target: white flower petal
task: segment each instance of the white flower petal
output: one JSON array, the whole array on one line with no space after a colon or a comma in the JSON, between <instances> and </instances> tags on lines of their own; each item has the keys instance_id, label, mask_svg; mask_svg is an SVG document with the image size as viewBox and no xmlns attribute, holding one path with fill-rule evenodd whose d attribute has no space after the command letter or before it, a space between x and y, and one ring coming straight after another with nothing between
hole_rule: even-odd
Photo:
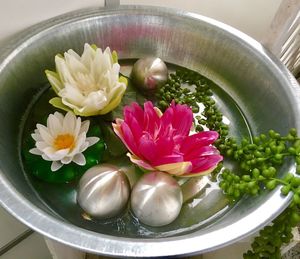
<instances>
[{"instance_id":1,"label":"white flower petal","mask_svg":"<svg viewBox=\"0 0 300 259\"><path fill-rule=\"evenodd\" d=\"M36 141L42 141L42 138L40 134L38 133L35 133L31 134L32 138Z\"/></svg>"},{"instance_id":2,"label":"white flower petal","mask_svg":"<svg viewBox=\"0 0 300 259\"><path fill-rule=\"evenodd\" d=\"M96 92L91 92L86 98L83 103L83 107L85 112L90 112L102 110L108 103L108 100L106 94L101 90L100 90Z\"/></svg>"},{"instance_id":3,"label":"white flower petal","mask_svg":"<svg viewBox=\"0 0 300 259\"><path fill-rule=\"evenodd\" d=\"M42 158L47 161L54 161L48 157L44 152L42 155Z\"/></svg>"},{"instance_id":4,"label":"white flower petal","mask_svg":"<svg viewBox=\"0 0 300 259\"><path fill-rule=\"evenodd\" d=\"M89 144L89 146L91 146L97 143L100 139L101 138L95 137L90 137L86 138L86 140Z\"/></svg>"},{"instance_id":5,"label":"white flower petal","mask_svg":"<svg viewBox=\"0 0 300 259\"><path fill-rule=\"evenodd\" d=\"M66 158L65 156L62 160L61 158L61 163L64 164L68 164L72 162L73 156L69 157L68 155Z\"/></svg>"},{"instance_id":6,"label":"white flower petal","mask_svg":"<svg viewBox=\"0 0 300 259\"><path fill-rule=\"evenodd\" d=\"M85 144L86 137L86 133L84 132L82 133L78 136L78 137L76 141L76 145L74 146L78 147L79 150L80 148L83 144L84 142Z\"/></svg>"},{"instance_id":7,"label":"white flower petal","mask_svg":"<svg viewBox=\"0 0 300 259\"><path fill-rule=\"evenodd\" d=\"M74 56L69 54L70 53L65 53L64 58L65 56L66 63L70 71L72 71L73 76L77 73L83 73L85 74L89 72L88 69L88 67L86 67L82 64L80 60L79 60L75 57Z\"/></svg>"},{"instance_id":8,"label":"white flower petal","mask_svg":"<svg viewBox=\"0 0 300 259\"><path fill-rule=\"evenodd\" d=\"M89 142L84 142L80 147L79 152L77 153L81 153L85 151L89 146Z\"/></svg>"},{"instance_id":9,"label":"white flower petal","mask_svg":"<svg viewBox=\"0 0 300 259\"><path fill-rule=\"evenodd\" d=\"M50 114L47 120L47 128L49 129L50 133L54 139L58 134L61 134L62 130L62 124L63 118L61 121L61 117L62 116L63 117L62 113L61 116L59 115L58 116L58 112L54 113L56 114Z\"/></svg>"},{"instance_id":10,"label":"white flower petal","mask_svg":"<svg viewBox=\"0 0 300 259\"><path fill-rule=\"evenodd\" d=\"M59 94L62 99L63 104L73 109L76 108L81 108L82 106L83 101L84 103L85 98L82 94L79 89L69 84L65 84L65 88L60 91Z\"/></svg>"},{"instance_id":11,"label":"white flower petal","mask_svg":"<svg viewBox=\"0 0 300 259\"><path fill-rule=\"evenodd\" d=\"M63 130L64 134L68 133L72 135L73 135L74 130L76 125L76 120L77 120L75 115L71 112L68 112L65 117L63 123Z\"/></svg>"},{"instance_id":12,"label":"white flower petal","mask_svg":"<svg viewBox=\"0 0 300 259\"><path fill-rule=\"evenodd\" d=\"M68 52L64 53L64 57L58 54L55 58L56 68L57 72L48 72L52 84L56 86L57 91L62 103L66 106L71 109L77 114L84 116L89 116L103 114L108 112L116 107L116 105L111 105L111 109L105 107L109 107L110 103L114 101L114 98L120 98L123 94L126 88L126 84L119 82L120 65L118 63L114 63L112 53L108 46L103 52L100 48L96 48L86 43L84 46L82 57L72 50L68 50ZM55 82L59 80L60 78L61 82ZM57 77L54 76L58 73Z\"/></svg>"},{"instance_id":13,"label":"white flower petal","mask_svg":"<svg viewBox=\"0 0 300 259\"><path fill-rule=\"evenodd\" d=\"M47 73L46 71L47 78L49 81L51 85L51 87L52 85L54 89L57 93L58 92L63 88L63 85L61 81L56 77L50 73Z\"/></svg>"},{"instance_id":14,"label":"white flower petal","mask_svg":"<svg viewBox=\"0 0 300 259\"><path fill-rule=\"evenodd\" d=\"M58 161L62 159L69 153L69 149L66 149L56 150L52 147L49 147L43 150L43 152L53 161Z\"/></svg>"},{"instance_id":15,"label":"white flower petal","mask_svg":"<svg viewBox=\"0 0 300 259\"><path fill-rule=\"evenodd\" d=\"M37 148L33 148L29 150L30 153L36 155L42 155L43 153Z\"/></svg>"},{"instance_id":16,"label":"white flower petal","mask_svg":"<svg viewBox=\"0 0 300 259\"><path fill-rule=\"evenodd\" d=\"M44 152L43 150L49 147L49 144L43 141L39 141L37 142L36 143L36 147L40 150Z\"/></svg>"},{"instance_id":17,"label":"white flower petal","mask_svg":"<svg viewBox=\"0 0 300 259\"><path fill-rule=\"evenodd\" d=\"M110 68L112 67L113 63L112 55L111 51L109 47L108 47L104 50L103 54L108 65L106 65Z\"/></svg>"},{"instance_id":18,"label":"white flower petal","mask_svg":"<svg viewBox=\"0 0 300 259\"><path fill-rule=\"evenodd\" d=\"M81 60L81 58L74 50L70 49L66 52L70 55L71 55L79 61Z\"/></svg>"},{"instance_id":19,"label":"white flower petal","mask_svg":"<svg viewBox=\"0 0 300 259\"><path fill-rule=\"evenodd\" d=\"M44 141L50 145L53 143L53 138L50 133L48 129L48 128L43 125L39 124L37 124L37 128L39 131L41 137Z\"/></svg>"},{"instance_id":20,"label":"white flower petal","mask_svg":"<svg viewBox=\"0 0 300 259\"><path fill-rule=\"evenodd\" d=\"M83 132L87 133L89 129L90 123L90 121L88 120L86 120L82 122L81 125L80 131L79 134L83 133Z\"/></svg>"},{"instance_id":21,"label":"white flower petal","mask_svg":"<svg viewBox=\"0 0 300 259\"><path fill-rule=\"evenodd\" d=\"M56 69L63 84L66 83L75 84L75 81L72 75L69 70L67 65L64 59L64 58L61 57L57 55L56 54L55 59Z\"/></svg>"},{"instance_id":22,"label":"white flower petal","mask_svg":"<svg viewBox=\"0 0 300 259\"><path fill-rule=\"evenodd\" d=\"M94 59L96 51L88 44L86 43L84 46L84 51L81 57L81 61L86 67L90 67L91 64L93 59Z\"/></svg>"},{"instance_id":23,"label":"white flower petal","mask_svg":"<svg viewBox=\"0 0 300 259\"><path fill-rule=\"evenodd\" d=\"M62 113L56 112L55 111L54 115L59 121L61 126L63 124L64 116Z\"/></svg>"},{"instance_id":24,"label":"white flower petal","mask_svg":"<svg viewBox=\"0 0 300 259\"><path fill-rule=\"evenodd\" d=\"M48 128L40 124L37 124L37 128L32 135L34 139L38 139L35 144L37 146L29 151L29 152L33 154L42 156L43 159L47 161L52 161L51 170L54 171L58 170L63 164L68 164L73 161L79 165L84 165L86 162L84 155L81 153L84 151L90 146L94 144L99 141L99 137L86 137L87 132L89 128L90 123L89 119L82 122L80 117L77 118L73 113L69 112L64 116L60 113L49 114L47 121ZM68 148L62 149L58 149L54 145L55 139L61 134L69 134L74 136L74 141L73 145ZM52 132L53 136L51 136L50 131ZM52 138L52 143L49 143Z\"/></svg>"},{"instance_id":25,"label":"white flower petal","mask_svg":"<svg viewBox=\"0 0 300 259\"><path fill-rule=\"evenodd\" d=\"M109 92L108 97L109 101L115 98L119 95L121 95L125 92L126 88L126 85L123 83L117 83L113 89Z\"/></svg>"},{"instance_id":26,"label":"white flower petal","mask_svg":"<svg viewBox=\"0 0 300 259\"><path fill-rule=\"evenodd\" d=\"M83 154L81 153L77 154L75 157L74 155L73 162L74 162L79 165L83 165L82 166L86 164L86 160Z\"/></svg>"},{"instance_id":27,"label":"white flower petal","mask_svg":"<svg viewBox=\"0 0 300 259\"><path fill-rule=\"evenodd\" d=\"M53 161L51 165L51 171L53 171L53 172L58 170L64 165L60 162L58 161Z\"/></svg>"}]
</instances>

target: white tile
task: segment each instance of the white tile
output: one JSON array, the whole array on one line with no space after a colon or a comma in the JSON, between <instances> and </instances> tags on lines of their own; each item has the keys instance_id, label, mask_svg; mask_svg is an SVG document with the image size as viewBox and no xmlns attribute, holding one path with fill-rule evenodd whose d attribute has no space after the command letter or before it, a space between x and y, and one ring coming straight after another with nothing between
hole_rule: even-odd
<instances>
[{"instance_id":1,"label":"white tile","mask_svg":"<svg viewBox=\"0 0 300 259\"><path fill-rule=\"evenodd\" d=\"M34 233L6 253L1 256L1 259L52 259L52 257L45 243L44 237L36 233Z\"/></svg>"},{"instance_id":2,"label":"white tile","mask_svg":"<svg viewBox=\"0 0 300 259\"><path fill-rule=\"evenodd\" d=\"M203 255L203 259L242 259L243 257L243 253L247 252L248 249L250 249L250 242L240 242L211 252L210 252Z\"/></svg>"},{"instance_id":3,"label":"white tile","mask_svg":"<svg viewBox=\"0 0 300 259\"><path fill-rule=\"evenodd\" d=\"M28 229L27 227L18 221L12 216L8 213L2 208L0 206L0 227L1 231L0 236L0 248Z\"/></svg>"},{"instance_id":4,"label":"white tile","mask_svg":"<svg viewBox=\"0 0 300 259\"><path fill-rule=\"evenodd\" d=\"M84 259L86 256L85 252L79 250L69 246L63 244L53 240L47 238L45 239L46 245L47 245L49 250L52 255L53 259L64 259L68 258L77 259Z\"/></svg>"}]
</instances>

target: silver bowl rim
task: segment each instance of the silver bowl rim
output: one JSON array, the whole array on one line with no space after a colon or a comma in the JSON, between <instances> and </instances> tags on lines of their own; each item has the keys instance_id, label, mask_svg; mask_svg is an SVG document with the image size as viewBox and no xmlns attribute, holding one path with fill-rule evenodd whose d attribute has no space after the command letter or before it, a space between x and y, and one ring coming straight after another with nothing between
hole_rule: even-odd
<instances>
[{"instance_id":1,"label":"silver bowl rim","mask_svg":"<svg viewBox=\"0 0 300 259\"><path fill-rule=\"evenodd\" d=\"M20 221L36 231L49 238L84 251L111 256L126 257L150 257L184 255L188 255L210 251L230 244L255 232L267 224L284 210L288 205L292 195L282 198L279 187L273 191L271 197L260 207L245 217L223 228L198 236L197 231L179 236L154 239L144 238L127 238L107 235L94 232L78 227L48 214L27 200L9 181L0 170L0 205ZM112 14L117 15L131 12L178 16L188 19L203 21L231 34L265 58L282 76L290 95L295 99L294 111L300 111L300 103L296 99L300 100L300 90L297 82L284 65L258 42L252 38L232 27L207 17L193 13L164 7L136 6L131 5L112 8L89 8L64 14L34 25L15 36L12 40L7 42L0 58L0 75L10 61L16 57L21 50L52 27L59 26L66 23ZM297 128L300 128L300 119L295 122Z\"/></svg>"}]
</instances>

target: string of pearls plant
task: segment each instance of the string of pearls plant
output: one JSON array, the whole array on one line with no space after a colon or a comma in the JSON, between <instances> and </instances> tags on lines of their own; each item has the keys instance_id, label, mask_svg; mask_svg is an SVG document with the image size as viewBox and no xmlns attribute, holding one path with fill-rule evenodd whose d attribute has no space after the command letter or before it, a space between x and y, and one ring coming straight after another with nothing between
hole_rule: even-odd
<instances>
[{"instance_id":1,"label":"string of pearls plant","mask_svg":"<svg viewBox=\"0 0 300 259\"><path fill-rule=\"evenodd\" d=\"M203 77L199 74L189 70L181 69L171 74L166 84L161 88L157 94L159 106L162 110L166 109L172 100L178 103L185 103L191 106L194 113L199 113L199 102L205 106L202 116L196 116L195 122L195 127L196 131L201 131L206 127L219 133L221 137L215 143L222 155L238 164L239 170L234 172L225 167L221 164L216 168L214 173L218 174L219 185L229 199L233 203L239 200L245 195L249 195L253 196L258 195L266 190L272 190L279 185L281 186L281 193L285 196L292 192L292 199L288 208L268 226L261 230L252 243L252 250L248 251L243 255L245 259L258 258L281 258L280 253L281 246L290 242L293 237L292 230L300 221L300 178L289 172L281 179L279 175L279 168L288 157L294 159L296 164L296 174L300 174L300 140L296 129L292 128L286 136L283 136L271 129L268 133L253 137L253 141L245 137L240 141L228 136L228 126L222 122L222 114L218 109L212 97L213 93L210 88L210 81ZM195 91L181 86L186 84L195 86Z\"/></svg>"}]
</instances>

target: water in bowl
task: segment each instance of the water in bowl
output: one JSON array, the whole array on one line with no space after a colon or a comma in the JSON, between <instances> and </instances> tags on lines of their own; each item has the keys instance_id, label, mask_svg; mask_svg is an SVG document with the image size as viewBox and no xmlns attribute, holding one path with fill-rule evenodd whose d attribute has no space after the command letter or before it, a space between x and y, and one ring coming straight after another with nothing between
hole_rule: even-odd
<instances>
[{"instance_id":1,"label":"water in bowl","mask_svg":"<svg viewBox=\"0 0 300 259\"><path fill-rule=\"evenodd\" d=\"M125 237L134 237L153 238L180 235L211 224L227 212L230 208L228 201L219 188L216 180L211 177L205 177L196 179L192 178L189 182L182 183L182 187L187 193L194 181L201 181L201 187L196 195L186 199L180 214L176 220L167 226L161 227L151 227L141 224L130 211L130 204L122 214L114 218L103 220L98 220L88 217L78 205L76 201L76 190L78 183L79 177L67 183L48 183L39 179L33 175L32 167L28 165L25 160L29 149L30 135L34 130L37 123L45 124L48 115L56 110L47 102L56 95L51 89L49 84L46 84L34 98L25 115L25 121L22 134L22 154L25 174L26 178L40 200L60 218L77 226L99 233ZM208 80L213 93L213 97L223 115L223 119L224 123L228 124L230 129L230 135L238 139L247 136L251 137L250 128L241 110L231 97L222 89L213 82ZM132 184L142 173L133 167L124 152L120 157L117 153L110 157L110 152L106 151L101 158L101 162L111 163L120 166L129 168L127 174ZM93 125L104 123L108 125L109 118L91 118ZM127 61L122 63L125 71L130 69L132 62ZM178 68L173 65L169 65L170 71ZM109 138L109 142L115 138ZM84 172L79 172L78 175L82 174Z\"/></svg>"}]
</instances>

